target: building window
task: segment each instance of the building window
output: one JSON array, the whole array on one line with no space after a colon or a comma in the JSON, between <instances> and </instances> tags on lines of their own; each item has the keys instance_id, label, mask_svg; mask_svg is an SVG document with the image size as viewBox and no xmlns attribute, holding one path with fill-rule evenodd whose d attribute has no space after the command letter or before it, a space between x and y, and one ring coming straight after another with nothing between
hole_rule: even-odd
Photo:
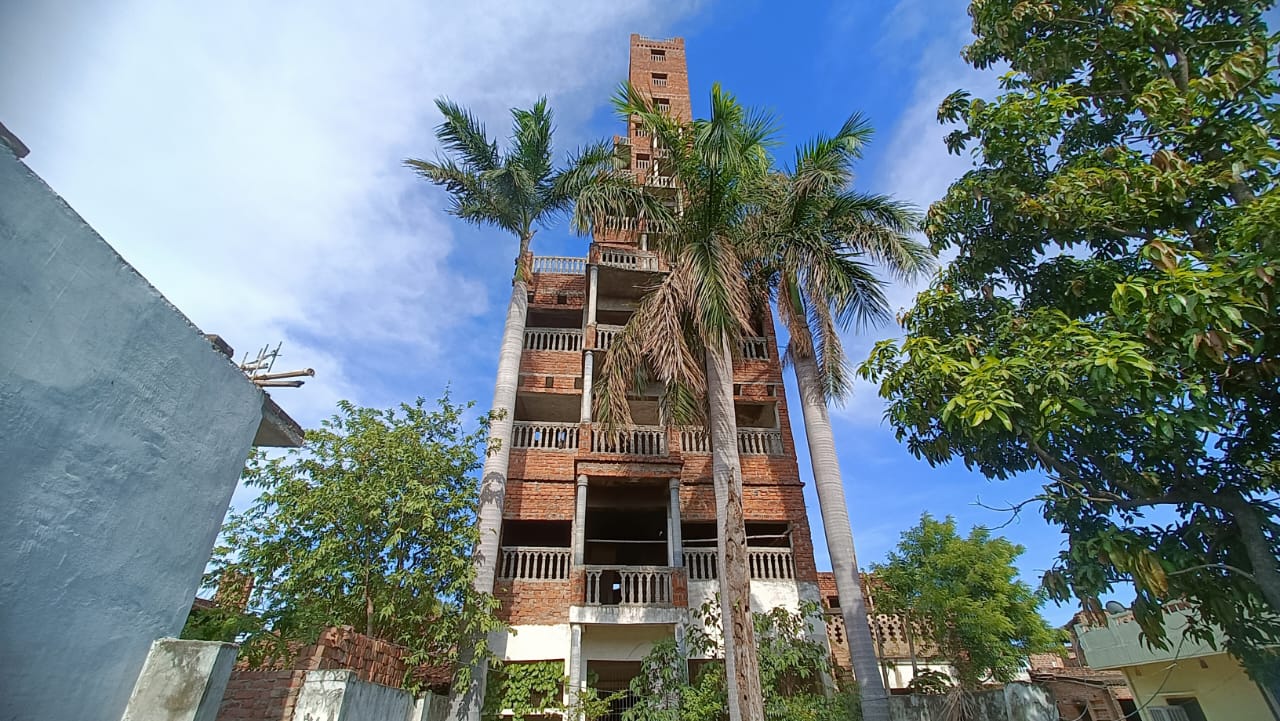
<instances>
[{"instance_id":1,"label":"building window","mask_svg":"<svg viewBox=\"0 0 1280 721\"><path fill-rule=\"evenodd\" d=\"M653 73L651 76L651 85L655 87L666 87L668 84L668 75L664 73Z\"/></svg>"},{"instance_id":2,"label":"building window","mask_svg":"<svg viewBox=\"0 0 1280 721\"><path fill-rule=\"evenodd\" d=\"M649 154L636 154L634 158L634 169L641 171L647 171L651 166L651 160Z\"/></svg>"},{"instance_id":3,"label":"building window","mask_svg":"<svg viewBox=\"0 0 1280 721\"><path fill-rule=\"evenodd\" d=\"M1169 707L1178 708L1184 713L1187 721L1206 721L1206 717L1198 701L1195 697L1168 697L1163 700Z\"/></svg>"},{"instance_id":4,"label":"building window","mask_svg":"<svg viewBox=\"0 0 1280 721\"><path fill-rule=\"evenodd\" d=\"M654 62L664 62L666 59L666 51L661 49L650 49L650 60Z\"/></svg>"}]
</instances>

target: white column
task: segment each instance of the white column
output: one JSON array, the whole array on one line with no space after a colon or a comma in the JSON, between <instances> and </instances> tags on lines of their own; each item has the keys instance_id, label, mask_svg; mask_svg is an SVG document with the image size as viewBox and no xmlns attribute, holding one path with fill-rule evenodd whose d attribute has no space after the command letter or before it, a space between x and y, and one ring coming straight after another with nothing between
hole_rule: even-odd
<instances>
[{"instance_id":1,"label":"white column","mask_svg":"<svg viewBox=\"0 0 1280 721\"><path fill-rule=\"evenodd\" d=\"M592 389L593 367L593 351L587 349L584 353L582 398L581 402L580 419L580 423L590 423L592 419Z\"/></svg>"},{"instance_id":2,"label":"white column","mask_svg":"<svg viewBox=\"0 0 1280 721\"><path fill-rule=\"evenodd\" d=\"M680 489L680 478L670 478L669 483L670 497L668 511L670 559L669 565L673 567L679 567L683 565L681 522L679 493Z\"/></svg>"},{"instance_id":3,"label":"white column","mask_svg":"<svg viewBox=\"0 0 1280 721\"><path fill-rule=\"evenodd\" d=\"M597 304L598 282L598 266L593 265L589 267L588 290L587 319L587 325L595 325L597 322Z\"/></svg>"},{"instance_id":4,"label":"white column","mask_svg":"<svg viewBox=\"0 0 1280 721\"><path fill-rule=\"evenodd\" d=\"M577 477L575 517L573 528L573 562L575 566L583 566L585 557L585 516L587 504L587 492L588 478L584 473Z\"/></svg>"},{"instance_id":5,"label":"white column","mask_svg":"<svg viewBox=\"0 0 1280 721\"><path fill-rule=\"evenodd\" d=\"M571 632L567 674L569 681L568 687L566 690L567 700L572 703L577 700L578 695L585 689L586 667L585 661L582 657L582 624L574 623L569 625ZM572 721L581 721L579 718Z\"/></svg>"}]
</instances>

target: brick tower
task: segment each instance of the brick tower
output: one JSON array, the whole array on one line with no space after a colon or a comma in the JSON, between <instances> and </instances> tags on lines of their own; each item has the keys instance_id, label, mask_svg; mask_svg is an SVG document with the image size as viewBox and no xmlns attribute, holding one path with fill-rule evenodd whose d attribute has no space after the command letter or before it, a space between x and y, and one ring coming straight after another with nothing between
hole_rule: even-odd
<instances>
[{"instance_id":1,"label":"brick tower","mask_svg":"<svg viewBox=\"0 0 1280 721\"><path fill-rule=\"evenodd\" d=\"M536 257L520 369L496 589L501 615L518 633L493 639L490 647L504 662L563 661L571 685L610 691L625 688L654 641L682 634L690 612L717 594L716 519L708 434L702 427L661 428L657 392L630 400L635 427L609 433L591 422L592 380L612 342L663 265L648 249L651 229L633 217L612 217L597 231L587 257ZM772 319L767 310L756 319L755 337L746 339L733 371L752 585L752 605L757 611L821 598L783 387L783 377ZM683 39L655 40L630 36L630 82L682 120L692 117ZM676 204L680 190L661 171L662 150L633 123L614 143L629 151L629 168L650 191Z\"/></svg>"}]
</instances>

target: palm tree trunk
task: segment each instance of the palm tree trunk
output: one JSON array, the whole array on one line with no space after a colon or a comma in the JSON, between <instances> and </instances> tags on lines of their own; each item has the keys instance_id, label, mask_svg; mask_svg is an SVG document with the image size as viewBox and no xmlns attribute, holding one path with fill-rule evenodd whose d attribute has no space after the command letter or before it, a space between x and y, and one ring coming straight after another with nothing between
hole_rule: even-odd
<instances>
[{"instance_id":1,"label":"palm tree trunk","mask_svg":"<svg viewBox=\"0 0 1280 721\"><path fill-rule=\"evenodd\" d=\"M493 594L496 575L505 491L513 429L513 420L528 302L527 276L521 268L514 279L502 340L489 434L490 451L486 456L483 468L478 510L479 539L473 557L476 572L473 586L481 594ZM488 663L467 644L460 651L460 663L470 667L470 682L462 689L454 687L450 699L450 718L460 721L479 721L487 677ZM519 263L525 264L527 260L523 253Z\"/></svg>"},{"instance_id":2,"label":"palm tree trunk","mask_svg":"<svg viewBox=\"0 0 1280 721\"><path fill-rule=\"evenodd\" d=\"M801 348L793 335L790 352L795 371L812 467L825 535L850 649L851 662L859 685L864 721L889 721L889 710L885 685L880 673L862 591L845 495L825 398L819 380L818 369L812 348Z\"/></svg>"},{"instance_id":3,"label":"palm tree trunk","mask_svg":"<svg viewBox=\"0 0 1280 721\"><path fill-rule=\"evenodd\" d=\"M720 563L721 621L723 632L730 721L764 721L762 695L750 603L750 584L743 504L743 483L737 443L737 429L732 386L732 358L727 341L722 341L719 349L709 348L706 356L708 423L711 432L713 481L718 513L717 535Z\"/></svg>"}]
</instances>

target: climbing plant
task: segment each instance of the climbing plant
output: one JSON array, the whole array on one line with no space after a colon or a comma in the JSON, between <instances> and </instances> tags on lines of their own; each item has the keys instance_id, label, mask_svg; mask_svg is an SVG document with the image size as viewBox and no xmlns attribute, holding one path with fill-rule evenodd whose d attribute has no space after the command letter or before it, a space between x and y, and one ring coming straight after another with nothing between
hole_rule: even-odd
<instances>
[{"instance_id":1,"label":"climbing plant","mask_svg":"<svg viewBox=\"0 0 1280 721\"><path fill-rule=\"evenodd\" d=\"M516 721L530 715L540 715L549 711L562 709L565 676L563 660L551 661L494 663L488 673L484 708L481 715L485 719L496 719L505 711L509 710Z\"/></svg>"}]
</instances>

